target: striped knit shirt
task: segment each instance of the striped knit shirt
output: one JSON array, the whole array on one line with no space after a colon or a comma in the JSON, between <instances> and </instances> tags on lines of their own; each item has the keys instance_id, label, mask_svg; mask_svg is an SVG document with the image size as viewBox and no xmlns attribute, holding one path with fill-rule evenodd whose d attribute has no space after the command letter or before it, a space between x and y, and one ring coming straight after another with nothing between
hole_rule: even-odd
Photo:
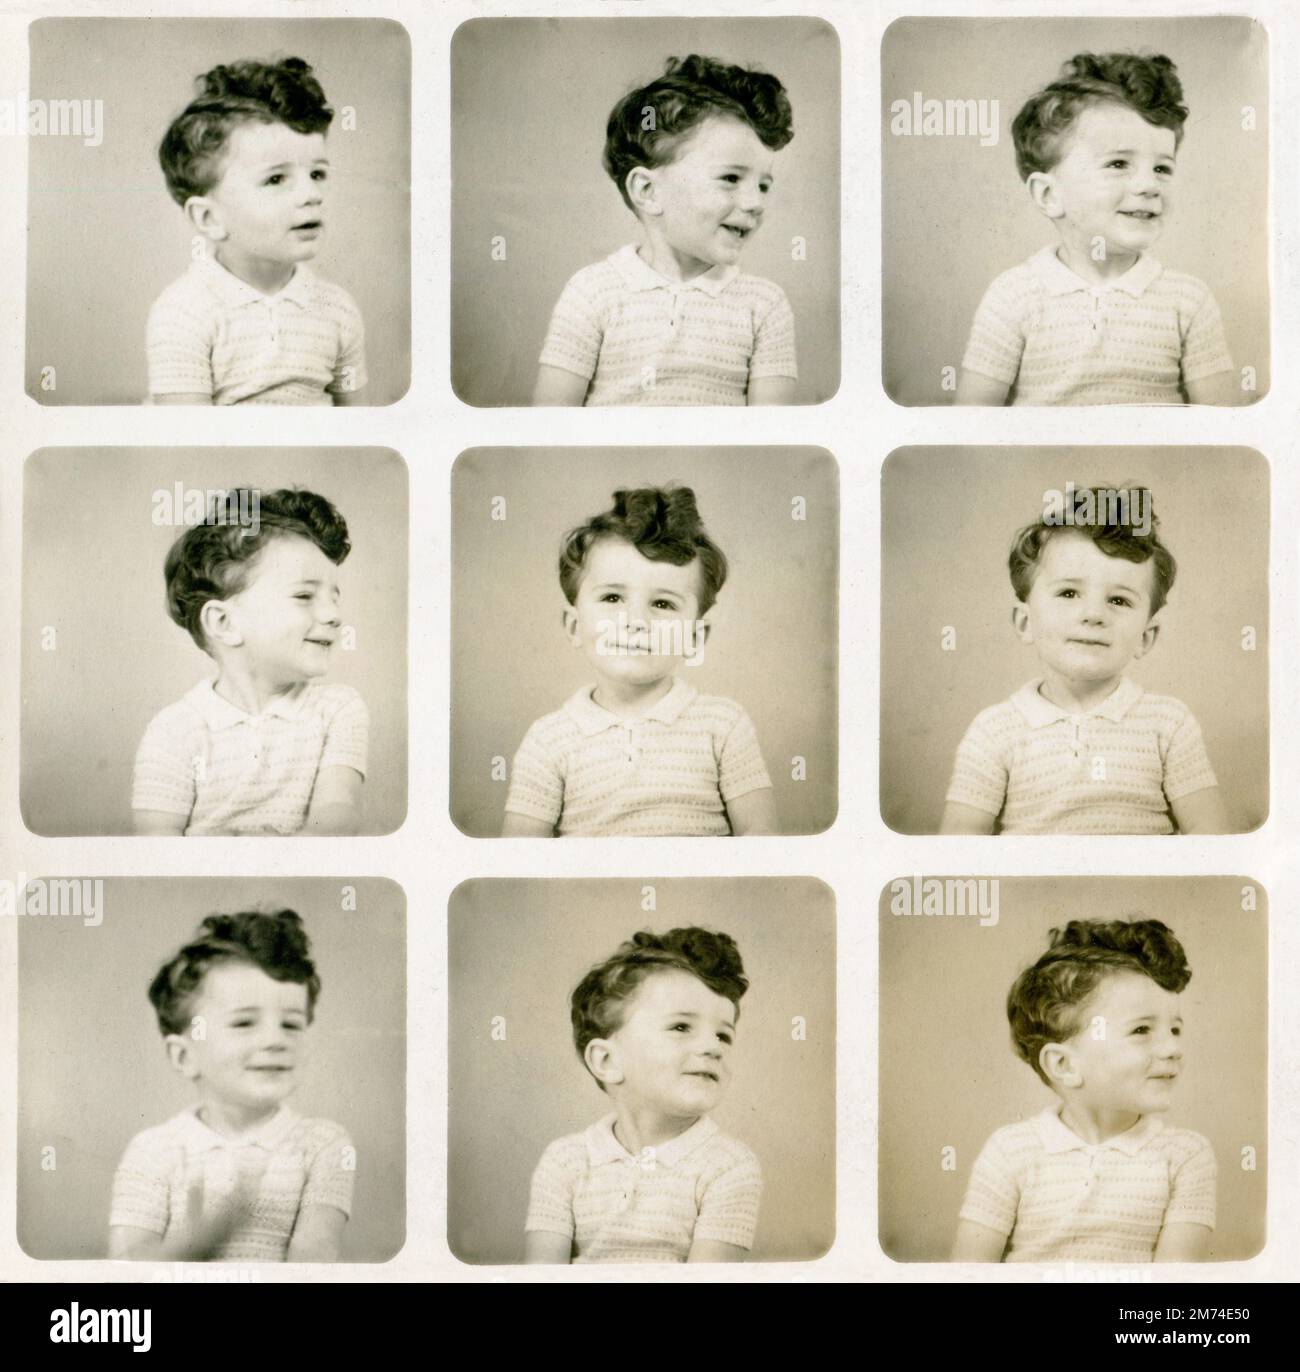
<instances>
[{"instance_id":1,"label":"striped knit shirt","mask_svg":"<svg viewBox=\"0 0 1300 1372\"><path fill-rule=\"evenodd\" d=\"M263 712L253 717L218 695L208 679L153 718L138 748L134 768L132 808L187 816L186 835L291 835L303 829L319 771L328 766L346 766L366 775L369 714L360 695L350 685L305 683L272 700Z\"/></svg>"},{"instance_id":2,"label":"striped knit shirt","mask_svg":"<svg viewBox=\"0 0 1300 1372\"><path fill-rule=\"evenodd\" d=\"M678 677L667 695L642 716L626 719L594 703L591 686L579 691L558 711L541 718L530 727L516 755L505 810L556 825L561 836L724 836L732 832L724 806L740 796L771 785L752 723L741 706L725 698L701 695Z\"/></svg>"},{"instance_id":3,"label":"striped knit shirt","mask_svg":"<svg viewBox=\"0 0 1300 1372\"><path fill-rule=\"evenodd\" d=\"M1233 369L1218 305L1206 285L1190 275L1165 270L1155 259L1144 255L1124 275L1103 285L1089 284L1059 260L1051 244L1027 261L999 276L988 289L976 313L963 363L965 369L1014 387L1013 405L1184 404L1187 384Z\"/></svg>"},{"instance_id":4,"label":"striped knit shirt","mask_svg":"<svg viewBox=\"0 0 1300 1372\"><path fill-rule=\"evenodd\" d=\"M772 282L740 272L736 266L716 267L688 281L669 281L640 258L634 245L628 245L604 260L581 270L568 281L555 308L539 362L590 379L586 406L631 405L672 406L746 405L750 381L772 377L797 378L793 314L783 290Z\"/></svg>"},{"instance_id":5,"label":"striped knit shirt","mask_svg":"<svg viewBox=\"0 0 1300 1372\"><path fill-rule=\"evenodd\" d=\"M762 1187L760 1163L749 1147L721 1133L714 1122L703 1117L680 1136L634 1158L613 1134L616 1115L611 1114L583 1132L558 1139L546 1148L533 1175L526 1230L557 1233L573 1239L572 1262L685 1262L695 1239L723 1242L748 1250L753 1244Z\"/></svg>"},{"instance_id":6,"label":"striped knit shirt","mask_svg":"<svg viewBox=\"0 0 1300 1372\"><path fill-rule=\"evenodd\" d=\"M109 1225L137 1227L164 1237L173 1223L185 1220L189 1189L201 1181L207 1210L241 1192L256 1197L247 1216L221 1245L214 1260L233 1262L283 1262L300 1212L312 1205L330 1206L350 1215L354 1178L354 1152L345 1129L331 1121L303 1117L284 1106L269 1121L237 1139L228 1139L203 1122L193 1108L136 1135L128 1145L114 1177Z\"/></svg>"},{"instance_id":7,"label":"striped knit shirt","mask_svg":"<svg viewBox=\"0 0 1300 1372\"><path fill-rule=\"evenodd\" d=\"M1152 1261L1162 1228L1173 1223L1195 1223L1214 1229L1216 1206L1216 1162L1210 1143L1190 1130L1164 1127L1157 1115L1144 1116L1128 1131L1096 1145L1087 1144L1062 1121L1057 1105L1028 1120L1000 1128L989 1138L975 1162L960 1217L1009 1237L1005 1262L1143 1263Z\"/></svg>"},{"instance_id":8,"label":"striped knit shirt","mask_svg":"<svg viewBox=\"0 0 1300 1372\"><path fill-rule=\"evenodd\" d=\"M151 309L146 330L150 395L210 395L213 404L331 405L335 394L359 390L366 382L363 321L357 307L345 290L316 276L305 264L299 263L288 285L269 297L232 274L213 259L205 257L192 263L190 271L163 291Z\"/></svg>"},{"instance_id":9,"label":"striped knit shirt","mask_svg":"<svg viewBox=\"0 0 1300 1372\"><path fill-rule=\"evenodd\" d=\"M1170 802L1217 784L1197 722L1184 704L1173 698L1148 693L1126 677L1113 693L1090 711L1073 715L1040 695L1041 679L1028 683L1005 702L982 711L971 724L958 748L947 800L1000 816L1000 833L1054 833L1152 835L1174 833Z\"/></svg>"}]
</instances>

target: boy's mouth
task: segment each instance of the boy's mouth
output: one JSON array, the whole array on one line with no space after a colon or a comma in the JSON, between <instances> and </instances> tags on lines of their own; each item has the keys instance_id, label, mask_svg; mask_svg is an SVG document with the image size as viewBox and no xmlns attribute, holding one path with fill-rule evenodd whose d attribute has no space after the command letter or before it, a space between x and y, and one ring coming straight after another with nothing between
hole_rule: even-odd
<instances>
[{"instance_id":1,"label":"boy's mouth","mask_svg":"<svg viewBox=\"0 0 1300 1372\"><path fill-rule=\"evenodd\" d=\"M303 641L326 648L332 648L334 641L332 638L308 637Z\"/></svg>"},{"instance_id":2,"label":"boy's mouth","mask_svg":"<svg viewBox=\"0 0 1300 1372\"><path fill-rule=\"evenodd\" d=\"M1068 640L1070 643L1083 646L1102 648L1107 648L1111 646L1109 642L1100 639L1090 638L1075 637Z\"/></svg>"},{"instance_id":3,"label":"boy's mouth","mask_svg":"<svg viewBox=\"0 0 1300 1372\"><path fill-rule=\"evenodd\" d=\"M714 1082L716 1084L720 1082L720 1078L717 1073L709 1070L693 1071L685 1074L689 1076L701 1077Z\"/></svg>"},{"instance_id":4,"label":"boy's mouth","mask_svg":"<svg viewBox=\"0 0 1300 1372\"><path fill-rule=\"evenodd\" d=\"M722 227L730 233L740 241L744 241L754 230L753 226L749 227L724 223Z\"/></svg>"},{"instance_id":5,"label":"boy's mouth","mask_svg":"<svg viewBox=\"0 0 1300 1372\"><path fill-rule=\"evenodd\" d=\"M321 219L313 219L296 224L292 227L292 231L297 232L319 232L323 226Z\"/></svg>"},{"instance_id":6,"label":"boy's mouth","mask_svg":"<svg viewBox=\"0 0 1300 1372\"><path fill-rule=\"evenodd\" d=\"M1143 220L1152 220L1160 217L1158 212L1146 210L1132 210L1128 211L1119 211L1123 216Z\"/></svg>"}]
</instances>

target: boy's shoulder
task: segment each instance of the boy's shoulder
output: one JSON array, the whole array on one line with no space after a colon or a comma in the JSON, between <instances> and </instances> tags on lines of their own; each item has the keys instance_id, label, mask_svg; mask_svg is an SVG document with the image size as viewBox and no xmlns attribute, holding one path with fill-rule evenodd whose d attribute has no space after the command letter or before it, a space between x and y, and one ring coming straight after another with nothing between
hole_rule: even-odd
<instances>
[{"instance_id":1,"label":"boy's shoulder","mask_svg":"<svg viewBox=\"0 0 1300 1372\"><path fill-rule=\"evenodd\" d=\"M136 1165L152 1163L162 1166L177 1156L211 1147L217 1135L199 1119L195 1107L188 1107L167 1120L139 1131L129 1141L124 1157ZM326 1149L346 1145L351 1141L348 1131L342 1126L328 1119L304 1116L286 1108L253 1137L263 1146L278 1148L311 1157Z\"/></svg>"},{"instance_id":2,"label":"boy's shoulder","mask_svg":"<svg viewBox=\"0 0 1300 1372\"><path fill-rule=\"evenodd\" d=\"M711 1120L706 1117L696 1122L680 1139L685 1150L680 1159L675 1156L677 1139L657 1150L672 1165L689 1158L708 1179L740 1171L761 1177L761 1166L758 1156L743 1142L725 1133ZM555 1139L544 1149L538 1167L546 1166L574 1177L585 1175L592 1167L615 1158L626 1159L626 1154L612 1134L613 1115L607 1115L584 1130Z\"/></svg>"},{"instance_id":3,"label":"boy's shoulder","mask_svg":"<svg viewBox=\"0 0 1300 1372\"><path fill-rule=\"evenodd\" d=\"M606 257L581 268L571 276L565 288L594 301L619 297L627 293L662 286L669 284L641 259L635 243L625 245ZM768 279L737 270L724 278L715 293L741 294L759 308L771 307L786 299L785 293L780 285Z\"/></svg>"},{"instance_id":4,"label":"boy's shoulder","mask_svg":"<svg viewBox=\"0 0 1300 1372\"><path fill-rule=\"evenodd\" d=\"M1070 1132L1060 1119L1058 1107L1049 1106L1038 1114L997 1128L988 1136L982 1154L986 1159L999 1158L1015 1169L1026 1168L1048 1153L1057 1153L1085 1145ZM1212 1145L1204 1136L1190 1129L1166 1125L1159 1116L1146 1116L1129 1132L1134 1135L1130 1151L1151 1149L1177 1167L1201 1154L1213 1157Z\"/></svg>"},{"instance_id":5,"label":"boy's shoulder","mask_svg":"<svg viewBox=\"0 0 1300 1372\"><path fill-rule=\"evenodd\" d=\"M1034 678L1004 700L983 709L975 716L970 729L1000 738L1013 736L1022 732L1067 717L1067 713L1042 697L1038 689L1042 678ZM1176 697L1149 692L1126 676L1113 694L1092 712L1117 722L1126 720L1135 725L1150 724L1157 728L1175 729L1191 716L1190 708Z\"/></svg>"},{"instance_id":6,"label":"boy's shoulder","mask_svg":"<svg viewBox=\"0 0 1300 1372\"><path fill-rule=\"evenodd\" d=\"M1057 258L1055 245L1049 243L1020 263L1005 270L993 279L986 292L986 297L1010 303L1028 303L1089 288L1088 284ZM1140 296L1153 288L1162 296L1172 296L1182 306L1194 308L1213 295L1207 284L1193 275L1166 267L1150 254L1141 257L1128 273L1129 294Z\"/></svg>"},{"instance_id":7,"label":"boy's shoulder","mask_svg":"<svg viewBox=\"0 0 1300 1372\"><path fill-rule=\"evenodd\" d=\"M635 722L658 722L671 725L681 722L688 716L691 723L704 723L724 733L749 716L740 704L726 697L702 694L687 683L678 680L667 695ZM545 745L556 745L594 735L619 724L620 719L593 701L591 686L580 689L557 709L535 720L528 732L533 741Z\"/></svg>"},{"instance_id":8,"label":"boy's shoulder","mask_svg":"<svg viewBox=\"0 0 1300 1372\"><path fill-rule=\"evenodd\" d=\"M163 289L155 300L150 312L155 318L176 312L218 315L223 311L267 297L228 271L214 260L205 256L191 262L189 269ZM275 297L293 301L304 307L327 313L361 319L360 311L352 297L343 287L317 274L314 269L300 263L291 282Z\"/></svg>"}]
</instances>

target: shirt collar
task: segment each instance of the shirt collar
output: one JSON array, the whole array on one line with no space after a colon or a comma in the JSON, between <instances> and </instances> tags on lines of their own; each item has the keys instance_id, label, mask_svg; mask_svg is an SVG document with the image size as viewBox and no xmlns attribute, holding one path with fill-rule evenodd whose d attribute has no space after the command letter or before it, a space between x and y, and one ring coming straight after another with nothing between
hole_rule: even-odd
<instances>
[{"instance_id":1,"label":"shirt collar","mask_svg":"<svg viewBox=\"0 0 1300 1372\"><path fill-rule=\"evenodd\" d=\"M1076 1150L1091 1152L1113 1149L1134 1157L1164 1126L1157 1115L1143 1115L1129 1130L1094 1145L1089 1144L1068 1127L1060 1117L1060 1105L1047 1109L1031 1121L1046 1152L1050 1154L1059 1154Z\"/></svg>"},{"instance_id":2,"label":"shirt collar","mask_svg":"<svg viewBox=\"0 0 1300 1372\"><path fill-rule=\"evenodd\" d=\"M588 1128L584 1136L590 1165L594 1167L619 1162L632 1162L640 1165L641 1160L628 1152L613 1133L617 1114L610 1114ZM656 1166L673 1167L719 1132L718 1127L710 1118L702 1117L684 1133L665 1143L654 1147L648 1153Z\"/></svg>"},{"instance_id":3,"label":"shirt collar","mask_svg":"<svg viewBox=\"0 0 1300 1372\"><path fill-rule=\"evenodd\" d=\"M208 288L228 309L254 302L276 303L284 300L307 308L311 303L313 278L310 268L304 263L296 264L295 271L289 282L273 295L265 294L233 274L216 259L206 255L195 262L195 270L201 273Z\"/></svg>"},{"instance_id":4,"label":"shirt collar","mask_svg":"<svg viewBox=\"0 0 1300 1372\"><path fill-rule=\"evenodd\" d=\"M298 1114L283 1104L275 1115L252 1130L231 1139L219 1133L200 1118L197 1105L183 1115L182 1131L187 1149L193 1153L254 1146L270 1152L275 1150L297 1122Z\"/></svg>"},{"instance_id":5,"label":"shirt collar","mask_svg":"<svg viewBox=\"0 0 1300 1372\"><path fill-rule=\"evenodd\" d=\"M738 274L739 268L736 264L714 266L706 272L687 281L674 281L662 275L640 257L635 244L629 244L611 256L609 260L630 290L639 291L666 289L674 293L697 289L715 298Z\"/></svg>"},{"instance_id":6,"label":"shirt collar","mask_svg":"<svg viewBox=\"0 0 1300 1372\"><path fill-rule=\"evenodd\" d=\"M1130 679L1125 677L1111 695L1094 707L1077 715L1054 704L1040 694L1041 678L1029 682L1011 697L1012 703L1032 728L1040 728L1063 720L1100 716L1114 722L1122 720L1144 694L1143 689Z\"/></svg>"},{"instance_id":7,"label":"shirt collar","mask_svg":"<svg viewBox=\"0 0 1300 1372\"><path fill-rule=\"evenodd\" d=\"M620 716L598 705L592 697L594 687L584 687L565 703L563 710L575 722L582 733L590 738L612 727L629 727L652 720L673 725L697 694L696 690L677 677L666 695L642 715L631 717Z\"/></svg>"},{"instance_id":8,"label":"shirt collar","mask_svg":"<svg viewBox=\"0 0 1300 1372\"><path fill-rule=\"evenodd\" d=\"M259 715L252 715L217 694L214 688L214 681L209 679L198 684L189 694L189 700L210 730L215 732L241 724L271 716L293 721L300 715L306 688L305 683L297 685L288 693L273 698Z\"/></svg>"},{"instance_id":9,"label":"shirt collar","mask_svg":"<svg viewBox=\"0 0 1300 1372\"><path fill-rule=\"evenodd\" d=\"M1131 268L1121 276L1099 286L1085 280L1059 259L1055 245L1049 244L1030 260L1040 282L1050 295L1065 295L1076 291L1099 292L1110 290L1120 290L1135 298L1140 298L1147 288L1160 274L1163 268L1155 258L1142 254Z\"/></svg>"}]
</instances>

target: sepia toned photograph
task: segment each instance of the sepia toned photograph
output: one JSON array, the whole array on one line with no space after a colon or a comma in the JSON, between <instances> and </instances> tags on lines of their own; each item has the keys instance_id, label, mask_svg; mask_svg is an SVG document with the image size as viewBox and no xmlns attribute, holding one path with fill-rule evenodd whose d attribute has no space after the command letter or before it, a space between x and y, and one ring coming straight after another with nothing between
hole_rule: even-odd
<instances>
[{"instance_id":1,"label":"sepia toned photograph","mask_svg":"<svg viewBox=\"0 0 1300 1372\"><path fill-rule=\"evenodd\" d=\"M880 896L879 1239L893 1262L1026 1263L1049 1265L1042 1280L1149 1281L1151 1263L1242 1262L1264 1247L1269 1150L1268 905L1264 887L1246 877L908 877L891 880Z\"/></svg>"},{"instance_id":2,"label":"sepia toned photograph","mask_svg":"<svg viewBox=\"0 0 1300 1372\"><path fill-rule=\"evenodd\" d=\"M42 449L24 468L24 621L20 801L27 829L42 835L262 836L384 834L401 827L407 797L407 470L400 455L384 449L104 449Z\"/></svg>"},{"instance_id":3,"label":"sepia toned photograph","mask_svg":"<svg viewBox=\"0 0 1300 1372\"><path fill-rule=\"evenodd\" d=\"M901 448L886 459L882 473L881 814L891 828L901 833L1143 835L1244 833L1263 825L1269 810L1269 463L1251 448L1025 448Z\"/></svg>"},{"instance_id":4,"label":"sepia toned photograph","mask_svg":"<svg viewBox=\"0 0 1300 1372\"><path fill-rule=\"evenodd\" d=\"M109 1259L153 1265L153 1280L166 1279L173 1263L243 1264L246 1280L258 1280L255 1264L383 1263L400 1251L405 1238L406 920L402 889L380 879L37 877L18 890L18 1242L36 1259Z\"/></svg>"},{"instance_id":5,"label":"sepia toned photograph","mask_svg":"<svg viewBox=\"0 0 1300 1372\"><path fill-rule=\"evenodd\" d=\"M482 1264L718 1263L808 1261L827 1253L835 1237L835 899L829 887L811 878L650 879L627 880L474 880L453 891L448 916L448 1243L460 1262Z\"/></svg>"}]
</instances>

